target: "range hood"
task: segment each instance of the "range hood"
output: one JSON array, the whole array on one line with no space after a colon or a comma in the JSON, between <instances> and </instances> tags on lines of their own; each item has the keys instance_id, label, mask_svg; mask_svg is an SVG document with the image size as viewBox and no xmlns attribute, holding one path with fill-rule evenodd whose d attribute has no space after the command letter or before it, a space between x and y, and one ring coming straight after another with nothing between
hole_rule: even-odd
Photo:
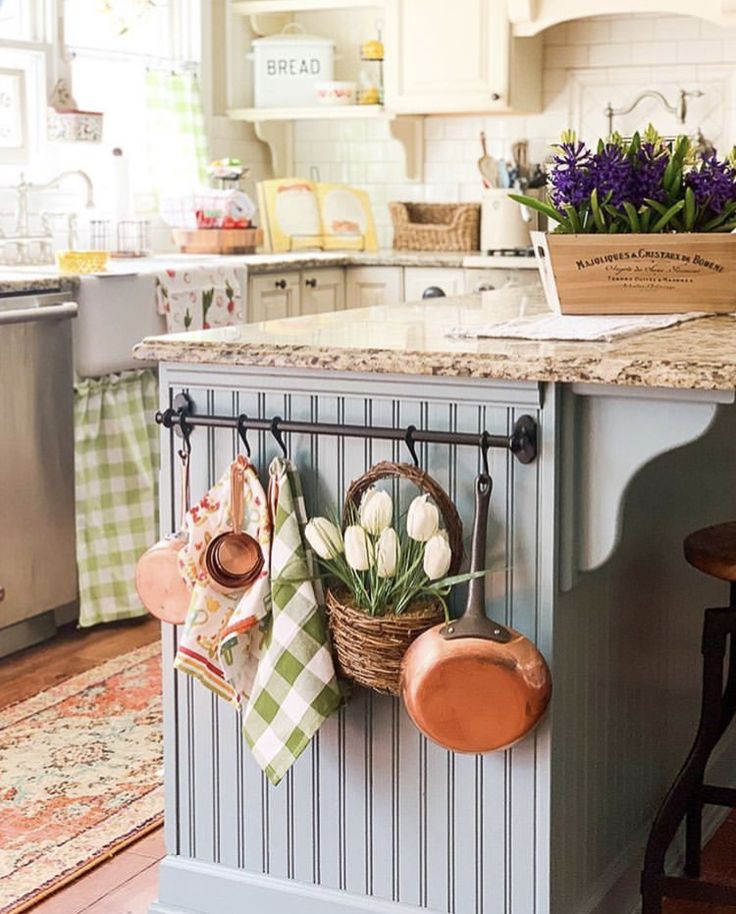
<instances>
[{"instance_id":1,"label":"range hood","mask_svg":"<svg viewBox=\"0 0 736 914\"><path fill-rule=\"evenodd\" d=\"M514 34L520 36L532 36L549 27L565 21L591 17L592 12L589 0L507 0L509 19L513 25ZM644 13L660 13L673 15L694 16L693 0L595 0L595 15L608 15ZM697 5L697 16L725 26L736 26L736 0L701 0Z\"/></svg>"}]
</instances>

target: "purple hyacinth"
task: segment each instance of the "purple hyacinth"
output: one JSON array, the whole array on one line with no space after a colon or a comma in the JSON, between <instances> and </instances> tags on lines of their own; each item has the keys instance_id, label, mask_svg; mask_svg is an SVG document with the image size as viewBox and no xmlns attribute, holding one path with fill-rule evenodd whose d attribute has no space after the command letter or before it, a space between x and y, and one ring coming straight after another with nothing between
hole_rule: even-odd
<instances>
[{"instance_id":1,"label":"purple hyacinth","mask_svg":"<svg viewBox=\"0 0 736 914\"><path fill-rule=\"evenodd\" d=\"M577 207L588 199L592 189L590 173L591 154L584 143L573 139L572 141L564 142L558 147L558 151L553 160L554 164L549 177L551 199L554 206L559 209L566 205Z\"/></svg>"},{"instance_id":2,"label":"purple hyacinth","mask_svg":"<svg viewBox=\"0 0 736 914\"><path fill-rule=\"evenodd\" d=\"M659 202L664 202L666 198L666 192L663 186L663 178L669 159L668 153L662 149L659 153L651 143L645 143L638 151L635 161L633 184L632 203L637 208L643 204L646 199L652 199Z\"/></svg>"},{"instance_id":3,"label":"purple hyacinth","mask_svg":"<svg viewBox=\"0 0 736 914\"><path fill-rule=\"evenodd\" d=\"M720 214L728 203L736 200L736 170L726 161L719 160L716 155L712 153L703 155L700 165L689 172L685 178L685 184L692 188L697 206L706 208L715 214Z\"/></svg>"},{"instance_id":4,"label":"purple hyacinth","mask_svg":"<svg viewBox=\"0 0 736 914\"><path fill-rule=\"evenodd\" d=\"M595 154L592 159L591 171L592 187L597 189L599 200L604 201L610 193L610 203L614 206L619 207L626 201L631 201L634 195L634 179L632 162L617 144L607 144L602 151Z\"/></svg>"}]
</instances>

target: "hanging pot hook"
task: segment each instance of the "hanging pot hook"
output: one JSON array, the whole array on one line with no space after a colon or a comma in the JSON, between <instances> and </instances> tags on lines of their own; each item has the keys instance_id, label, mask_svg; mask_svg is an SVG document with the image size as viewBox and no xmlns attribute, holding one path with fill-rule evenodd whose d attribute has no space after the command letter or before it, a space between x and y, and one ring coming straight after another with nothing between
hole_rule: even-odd
<instances>
[{"instance_id":1,"label":"hanging pot hook","mask_svg":"<svg viewBox=\"0 0 736 914\"><path fill-rule=\"evenodd\" d=\"M279 423L283 420L280 416L274 416L271 422L271 432L282 452L283 459L288 459L288 451L285 443L283 439L282 433L279 427Z\"/></svg>"},{"instance_id":2,"label":"hanging pot hook","mask_svg":"<svg viewBox=\"0 0 736 914\"><path fill-rule=\"evenodd\" d=\"M183 462L187 462L191 454L191 435L193 431L193 427L188 424L186 411L181 410L178 419L179 428L182 439L182 448L177 451L178 455Z\"/></svg>"},{"instance_id":3,"label":"hanging pot hook","mask_svg":"<svg viewBox=\"0 0 736 914\"><path fill-rule=\"evenodd\" d=\"M416 425L409 425L406 430L404 439L407 447L412 458L413 463L416 468L419 468L419 460L416 451L416 444L413 437L416 430Z\"/></svg>"},{"instance_id":4,"label":"hanging pot hook","mask_svg":"<svg viewBox=\"0 0 736 914\"><path fill-rule=\"evenodd\" d=\"M488 432L484 430L480 438L479 444L482 456L482 475L490 478L488 452L490 447L490 443L488 439Z\"/></svg>"},{"instance_id":5,"label":"hanging pot hook","mask_svg":"<svg viewBox=\"0 0 736 914\"><path fill-rule=\"evenodd\" d=\"M248 458L251 458L251 449L247 437L247 424L248 418L246 414L242 414L238 416L237 423L237 432L244 446Z\"/></svg>"}]
</instances>

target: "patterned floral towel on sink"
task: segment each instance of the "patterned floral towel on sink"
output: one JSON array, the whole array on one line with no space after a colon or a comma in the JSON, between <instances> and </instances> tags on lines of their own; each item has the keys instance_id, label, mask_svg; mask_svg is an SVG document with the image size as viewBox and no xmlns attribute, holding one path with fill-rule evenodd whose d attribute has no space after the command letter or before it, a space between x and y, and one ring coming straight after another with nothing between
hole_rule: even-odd
<instances>
[{"instance_id":1,"label":"patterned floral towel on sink","mask_svg":"<svg viewBox=\"0 0 736 914\"><path fill-rule=\"evenodd\" d=\"M222 266L201 265L189 265L180 269L167 269L157 273L155 279L155 290L158 313L166 318L168 333L198 330L243 323L244 319L244 307L241 289L245 287L246 267L235 268Z\"/></svg>"}]
</instances>

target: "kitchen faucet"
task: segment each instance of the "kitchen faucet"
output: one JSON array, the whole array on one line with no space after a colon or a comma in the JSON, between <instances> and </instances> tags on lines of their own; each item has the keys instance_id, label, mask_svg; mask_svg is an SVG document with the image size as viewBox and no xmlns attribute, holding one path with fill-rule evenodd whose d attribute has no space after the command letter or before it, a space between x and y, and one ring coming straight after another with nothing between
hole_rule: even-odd
<instances>
[{"instance_id":1,"label":"kitchen faucet","mask_svg":"<svg viewBox=\"0 0 736 914\"><path fill-rule=\"evenodd\" d=\"M16 244L17 252L16 262L23 263L31 262L28 253L29 244L38 244L41 252L40 262L52 262L52 243L53 235L47 213L42 215L42 233L31 235L29 227L28 196L30 192L41 192L58 188L66 178L77 177L84 183L86 194L86 208L94 207L93 185L90 178L83 170L67 170L60 173L45 184L28 183L21 172L19 184L14 189L17 195L17 211L16 232L15 236L5 236L0 231L0 245ZM74 240L76 233L76 214L69 214L69 248L74 247Z\"/></svg>"}]
</instances>

